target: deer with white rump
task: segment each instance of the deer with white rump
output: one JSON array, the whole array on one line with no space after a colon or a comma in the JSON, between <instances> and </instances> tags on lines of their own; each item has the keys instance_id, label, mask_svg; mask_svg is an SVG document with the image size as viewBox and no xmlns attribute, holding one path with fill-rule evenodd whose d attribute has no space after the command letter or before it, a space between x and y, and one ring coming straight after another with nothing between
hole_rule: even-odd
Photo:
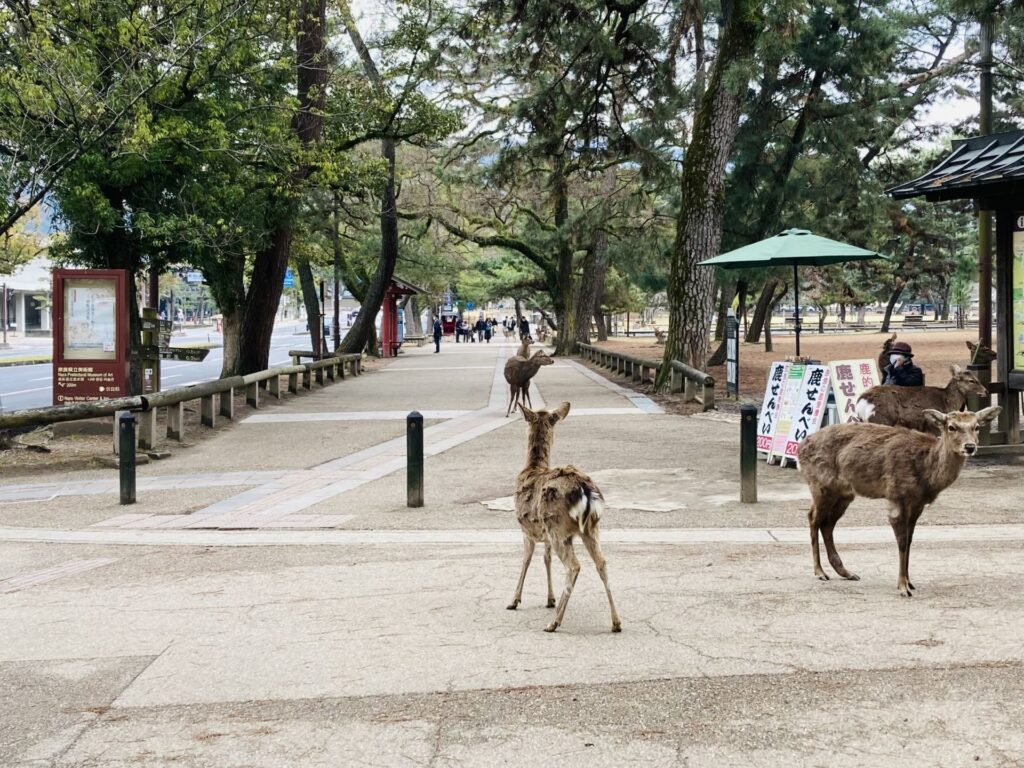
<instances>
[{"instance_id":1,"label":"deer with white rump","mask_svg":"<svg viewBox=\"0 0 1024 768\"><path fill-rule=\"evenodd\" d=\"M544 631L554 632L562 622L568 602L580 571L580 564L574 551L573 538L581 538L604 584L611 613L612 632L621 632L621 623L609 588L605 560L599 542L599 520L604 507L604 498L592 479L572 466L550 468L549 461L555 424L569 415L570 403L564 402L552 411L532 411L524 405L519 406L528 425L529 434L527 463L517 478L515 501L516 514L523 533L523 562L514 597L507 609L516 610L521 601L525 577L537 543L545 543L544 559L547 578L547 608L555 607L551 576L551 550L556 553L566 569L566 582L553 619Z\"/></svg>"},{"instance_id":2,"label":"deer with white rump","mask_svg":"<svg viewBox=\"0 0 1024 768\"><path fill-rule=\"evenodd\" d=\"M835 547L833 533L836 524L856 496L885 499L890 503L889 520L895 535L899 552L898 592L910 598L915 588L909 577L909 554L917 522L924 509L958 478L967 458L977 452L979 425L987 424L997 417L1002 408L995 406L976 412L943 412L930 409L923 413L940 431L939 437L903 428L865 423L852 423L829 426L805 440L799 448L800 467L812 494L812 505L808 514L814 571L820 580L829 580L820 563L819 530L831 565L840 578L855 580L860 578L846 569Z\"/></svg>"}]
</instances>

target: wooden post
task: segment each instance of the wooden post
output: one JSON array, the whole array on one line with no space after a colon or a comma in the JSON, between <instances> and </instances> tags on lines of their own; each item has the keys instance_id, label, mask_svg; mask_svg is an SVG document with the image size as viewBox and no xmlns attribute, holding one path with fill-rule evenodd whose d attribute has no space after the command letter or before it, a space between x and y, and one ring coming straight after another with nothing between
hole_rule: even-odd
<instances>
[{"instance_id":1,"label":"wooden post","mask_svg":"<svg viewBox=\"0 0 1024 768\"><path fill-rule=\"evenodd\" d=\"M119 463L120 504L124 505L136 503L136 440L135 429L136 421L133 413L123 413L118 420Z\"/></svg>"},{"instance_id":2,"label":"wooden post","mask_svg":"<svg viewBox=\"0 0 1024 768\"><path fill-rule=\"evenodd\" d=\"M138 439L139 447L145 450L151 450L155 447L156 419L157 414L155 408L141 412L138 421Z\"/></svg>"},{"instance_id":3,"label":"wooden post","mask_svg":"<svg viewBox=\"0 0 1024 768\"><path fill-rule=\"evenodd\" d=\"M741 417L740 471L741 478L740 503L757 503L757 407L752 405L742 405L740 409Z\"/></svg>"},{"instance_id":4,"label":"wooden post","mask_svg":"<svg viewBox=\"0 0 1024 768\"><path fill-rule=\"evenodd\" d=\"M211 394L201 398L201 425L213 428L216 426L216 414L217 416L216 402L217 394Z\"/></svg>"},{"instance_id":5,"label":"wooden post","mask_svg":"<svg viewBox=\"0 0 1024 768\"><path fill-rule=\"evenodd\" d=\"M276 375L267 380L267 389L268 395L279 400L281 399L280 386L280 376Z\"/></svg>"},{"instance_id":6,"label":"wooden post","mask_svg":"<svg viewBox=\"0 0 1024 768\"><path fill-rule=\"evenodd\" d=\"M287 391L291 394L296 394L298 390L298 374L294 372L288 374L288 378Z\"/></svg>"},{"instance_id":7,"label":"wooden post","mask_svg":"<svg viewBox=\"0 0 1024 768\"><path fill-rule=\"evenodd\" d=\"M219 414L229 420L233 420L234 408L234 388L230 388L220 393Z\"/></svg>"},{"instance_id":8,"label":"wooden post","mask_svg":"<svg viewBox=\"0 0 1024 768\"><path fill-rule=\"evenodd\" d=\"M253 382L246 385L246 404L252 407L258 409L259 405L259 382Z\"/></svg>"},{"instance_id":9,"label":"wooden post","mask_svg":"<svg viewBox=\"0 0 1024 768\"><path fill-rule=\"evenodd\" d=\"M324 386L325 380L324 371L324 367L316 367L314 376L316 382L320 387Z\"/></svg>"},{"instance_id":10,"label":"wooden post","mask_svg":"<svg viewBox=\"0 0 1024 768\"><path fill-rule=\"evenodd\" d=\"M423 416L416 410L407 415L407 506L413 508L423 507L424 503L424 460L423 437Z\"/></svg>"},{"instance_id":11,"label":"wooden post","mask_svg":"<svg viewBox=\"0 0 1024 768\"><path fill-rule=\"evenodd\" d=\"M303 389L307 390L311 390L312 386L312 378L310 369L308 367L303 370L302 376L302 385Z\"/></svg>"},{"instance_id":12,"label":"wooden post","mask_svg":"<svg viewBox=\"0 0 1024 768\"><path fill-rule=\"evenodd\" d=\"M167 415L166 438L180 442L183 440L184 428L184 401L167 407Z\"/></svg>"}]
</instances>

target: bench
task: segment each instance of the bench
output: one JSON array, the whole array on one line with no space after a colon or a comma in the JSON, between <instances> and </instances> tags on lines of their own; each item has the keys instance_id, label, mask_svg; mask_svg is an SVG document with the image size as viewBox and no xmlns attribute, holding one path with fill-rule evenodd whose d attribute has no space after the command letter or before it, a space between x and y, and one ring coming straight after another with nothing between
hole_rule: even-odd
<instances>
[{"instance_id":1,"label":"bench","mask_svg":"<svg viewBox=\"0 0 1024 768\"><path fill-rule=\"evenodd\" d=\"M908 314L903 316L902 322L904 325L911 324L923 324L923 314Z\"/></svg>"},{"instance_id":2,"label":"bench","mask_svg":"<svg viewBox=\"0 0 1024 768\"><path fill-rule=\"evenodd\" d=\"M427 336L423 335L411 335L407 334L404 338L405 342L411 343L415 343L416 347L421 347L425 345L427 341Z\"/></svg>"}]
</instances>

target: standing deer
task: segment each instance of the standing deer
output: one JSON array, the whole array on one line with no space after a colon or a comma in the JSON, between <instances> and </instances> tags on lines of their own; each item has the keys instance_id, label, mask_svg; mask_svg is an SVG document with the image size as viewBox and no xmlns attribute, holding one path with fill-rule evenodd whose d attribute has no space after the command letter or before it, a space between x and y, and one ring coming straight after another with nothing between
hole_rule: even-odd
<instances>
[{"instance_id":1,"label":"standing deer","mask_svg":"<svg viewBox=\"0 0 1024 768\"><path fill-rule=\"evenodd\" d=\"M515 356L511 358L505 363L504 376L510 387L510 400L506 415L507 418L515 406L521 402L524 404L528 403L532 408L532 401L529 394L530 382L541 366L554 364L554 359L548 355L541 349L531 357Z\"/></svg>"},{"instance_id":2,"label":"standing deer","mask_svg":"<svg viewBox=\"0 0 1024 768\"><path fill-rule=\"evenodd\" d=\"M529 347L535 342L531 336L525 336L522 340L520 345L515 353L514 357L529 358Z\"/></svg>"},{"instance_id":3,"label":"standing deer","mask_svg":"<svg viewBox=\"0 0 1024 768\"><path fill-rule=\"evenodd\" d=\"M529 430L527 463L517 478L515 501L516 514L523 533L523 562L514 597L507 609L515 610L521 602L523 585L536 543L544 542L548 592L547 607L555 607L551 578L551 552L553 548L566 569L566 581L553 619L544 631L554 632L562 623L567 605L580 571L580 565L573 546L574 536L581 538L604 584L611 613L612 632L621 632L621 623L609 588L605 560L599 543L599 520L604 507L604 498L592 479L572 466L549 468L549 460L555 424L568 416L570 404L564 401L556 410L534 412L524 405L520 406Z\"/></svg>"},{"instance_id":4,"label":"standing deer","mask_svg":"<svg viewBox=\"0 0 1024 768\"><path fill-rule=\"evenodd\" d=\"M808 513L814 571L820 580L829 580L820 563L818 532L824 542L830 564L840 577L856 581L860 578L845 568L834 544L833 533L836 524L856 496L887 499L890 505L889 520L895 535L899 552L898 592L910 598L915 587L909 578L909 552L917 522L925 507L958 478L967 458L977 451L979 425L986 424L998 416L1001 408L996 405L977 412L943 412L929 409L924 413L942 429L938 437L897 427L859 423L832 425L807 438L799 447L800 469L811 490L812 505Z\"/></svg>"},{"instance_id":5,"label":"standing deer","mask_svg":"<svg viewBox=\"0 0 1024 768\"><path fill-rule=\"evenodd\" d=\"M865 391L857 400L855 410L860 421L892 426L901 426L920 431L938 434L941 429L925 416L926 409L936 409L944 412L961 410L966 406L968 395L984 396L989 393L972 372L962 370L959 366L954 365L950 368L952 377L945 387L907 387L891 385L877 385Z\"/></svg>"}]
</instances>

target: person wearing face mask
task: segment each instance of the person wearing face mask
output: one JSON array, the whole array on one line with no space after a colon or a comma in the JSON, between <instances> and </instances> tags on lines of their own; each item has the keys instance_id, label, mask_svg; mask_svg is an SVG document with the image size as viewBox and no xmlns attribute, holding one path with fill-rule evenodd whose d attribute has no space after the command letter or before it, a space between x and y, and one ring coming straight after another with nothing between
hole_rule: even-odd
<instances>
[{"instance_id":1,"label":"person wearing face mask","mask_svg":"<svg viewBox=\"0 0 1024 768\"><path fill-rule=\"evenodd\" d=\"M923 386L923 375L921 369L912 362L913 356L911 346L904 342L895 342L890 349L889 360L889 365L884 368L882 384L902 386Z\"/></svg>"}]
</instances>

